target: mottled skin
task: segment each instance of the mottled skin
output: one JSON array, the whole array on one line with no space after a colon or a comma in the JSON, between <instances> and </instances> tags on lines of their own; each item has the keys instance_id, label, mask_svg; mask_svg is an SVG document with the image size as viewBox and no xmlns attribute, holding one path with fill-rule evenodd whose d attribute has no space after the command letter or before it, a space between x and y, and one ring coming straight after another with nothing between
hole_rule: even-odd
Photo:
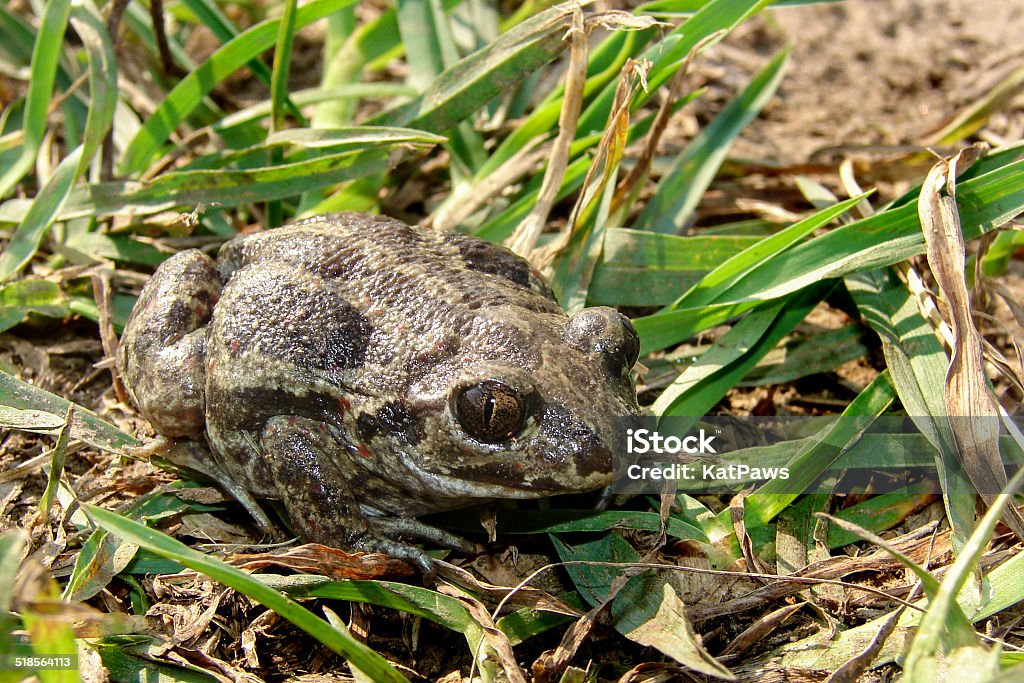
<instances>
[{"instance_id":1,"label":"mottled skin","mask_svg":"<svg viewBox=\"0 0 1024 683\"><path fill-rule=\"evenodd\" d=\"M252 509L251 495L282 500L296 529L310 541L380 550L423 563L422 551L387 539L407 533L446 541L411 517L495 498L524 498L595 489L610 483L613 418L639 413L629 372L638 355L638 340L629 320L611 308L589 308L570 318L558 307L547 285L524 260L493 244L463 235L412 228L390 218L340 213L233 240L222 247L216 263L197 250L181 252L163 264L144 289L126 327L116 363L133 399L160 435L207 445L200 466Z\"/></svg>"}]
</instances>

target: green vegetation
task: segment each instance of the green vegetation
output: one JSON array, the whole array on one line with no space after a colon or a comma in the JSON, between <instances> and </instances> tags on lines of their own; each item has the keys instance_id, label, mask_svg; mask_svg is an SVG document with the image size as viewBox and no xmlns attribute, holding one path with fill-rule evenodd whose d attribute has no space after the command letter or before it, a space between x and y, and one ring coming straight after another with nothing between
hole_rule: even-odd
<instances>
[{"instance_id":1,"label":"green vegetation","mask_svg":"<svg viewBox=\"0 0 1024 683\"><path fill-rule=\"evenodd\" d=\"M716 116L663 167L653 165L669 117L703 93L686 91L686 67L738 25L765 9L769 0L657 0L628 13L529 1L508 15L478 0L403 0L376 12L346 0L223 5L207 0L150 3L43 0L0 6L0 71L13 93L0 118L0 331L72 328L113 348L143 274L184 245L217 245L248 225L272 228L298 217L339 210L390 211L509 244L546 267L567 311L594 304L625 307L642 338L643 398L650 415L698 421L736 388L793 382L872 355L880 337L885 366L832 412L853 418L796 440L735 455L747 462L789 465L808 485L829 471L840 452L853 458L908 448L905 434L865 434L866 426L887 415L912 415L941 472L944 530L929 540L902 524L936 498L926 487L848 501L822 494L799 496L770 480L730 500L678 490L667 505L653 497L608 510L500 507L494 521L501 540L539 539L567 583L570 592L554 597L525 581L517 592L489 585L453 568L429 588L329 569L328 559L271 551L267 566L241 567L224 546L185 546L189 520L212 520L225 510L224 501L204 502L191 480L133 488L122 498L79 493L65 469L80 444L122 458L136 439L106 420L110 404L78 405L16 377L22 367L0 372L0 426L33 434L45 452L25 470L0 480L45 471L34 526L0 535L0 628L29 634L0 642L0 653L92 652L116 680L214 680L216 666L271 675L275 666L239 645L230 666L217 648L191 658L142 615L175 596L154 592L153 577L194 569L207 593L229 587L302 629L280 637L313 639L346 660L358 680L413 680L406 663L372 649L374 619L337 616L355 602L384 607L463 635L446 656L488 680L525 680L526 651L536 680L588 680L581 645L600 621L622 635L623 657L598 673L604 681L648 661L728 680L739 670L843 669L853 680L868 667L903 662L905 680L931 681L941 669L971 681L995 680L1020 659L979 635L976 624L1024 599L1023 556L1011 553L982 579L978 569L1001 514L1012 529L1024 530L1007 496L986 495L987 517L976 519L974 486L995 474L1001 441L994 434L967 434L944 415L991 414L996 409L984 362L1021 381L993 346L983 353L969 310L951 304L948 321L929 315L930 296L912 258L927 255L939 299L967 301L968 287L1005 270L1021 233L997 232L1024 210L1024 145L1005 146L974 159L941 162L906 195L885 204L850 184L846 200L803 178L804 213L785 225L734 223L691 231L706 193L722 172L732 143L772 98L784 76L789 50L770 56ZM879 594L874 581L842 584L851 573L896 571L902 565L918 578L921 590L883 603L884 613L760 645L803 604ZM963 144L1007 95L1004 81L949 126L935 142ZM834 330L797 330L825 300L847 312L854 322ZM721 592L721 604L683 605L683 564L701 567L699 592ZM725 616L743 628L712 649L694 634ZM326 25L316 42L317 84L293 85L313 43L303 28ZM987 238L978 269L957 259L957 240ZM438 517L437 524L461 533L480 533L464 513ZM725 570L753 572L748 589L726 595ZM204 603L207 631L188 643L193 654L215 629L216 604ZM245 86L266 94L244 107L231 92ZM185 43L201 36L214 46L202 60ZM42 671L42 681L78 680L76 672ZM838 552L857 542L865 561ZM1012 437L1002 439L1003 454L1020 452ZM884 541L879 534L896 527L906 535ZM0 667L0 682L21 677ZM931 571L944 554L942 578Z\"/></svg>"}]
</instances>

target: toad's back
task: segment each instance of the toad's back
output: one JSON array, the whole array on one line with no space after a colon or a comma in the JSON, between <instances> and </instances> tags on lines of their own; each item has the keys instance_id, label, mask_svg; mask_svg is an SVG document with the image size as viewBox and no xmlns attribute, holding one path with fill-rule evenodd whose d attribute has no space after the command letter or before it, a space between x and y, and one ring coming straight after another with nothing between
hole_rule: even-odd
<instances>
[{"instance_id":1,"label":"toad's back","mask_svg":"<svg viewBox=\"0 0 1024 683\"><path fill-rule=\"evenodd\" d=\"M179 253L161 266L142 292L122 337L117 364L136 403L160 434L206 444L213 456L204 469L242 500L248 494L282 500L303 536L325 542L362 541L363 547L402 551L402 546L377 544L389 531L378 520L383 516L409 517L485 499L536 496L588 490L607 484L611 476L611 448L621 428L616 419L638 415L630 372L640 345L629 320L611 308L589 308L569 316L559 308L546 284L527 262L501 247L473 237L414 228L394 220L360 214L335 214L232 240L222 248L216 263L197 249Z\"/></svg>"}]
</instances>

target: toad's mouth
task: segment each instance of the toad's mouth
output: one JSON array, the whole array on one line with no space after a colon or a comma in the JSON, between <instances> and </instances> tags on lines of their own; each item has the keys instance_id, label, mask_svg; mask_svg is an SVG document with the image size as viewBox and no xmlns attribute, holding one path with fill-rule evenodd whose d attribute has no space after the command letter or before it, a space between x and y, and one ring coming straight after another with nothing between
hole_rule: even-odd
<instances>
[{"instance_id":1,"label":"toad's mouth","mask_svg":"<svg viewBox=\"0 0 1024 683\"><path fill-rule=\"evenodd\" d=\"M565 464L563 468L553 471L550 467L538 473L529 472L529 464L504 462L472 465L440 472L425 469L413 463L405 463L411 479L417 482L416 488L440 503L444 499L463 501L501 499L526 499L592 491L610 484L613 478L610 449L601 449L601 451Z\"/></svg>"}]
</instances>

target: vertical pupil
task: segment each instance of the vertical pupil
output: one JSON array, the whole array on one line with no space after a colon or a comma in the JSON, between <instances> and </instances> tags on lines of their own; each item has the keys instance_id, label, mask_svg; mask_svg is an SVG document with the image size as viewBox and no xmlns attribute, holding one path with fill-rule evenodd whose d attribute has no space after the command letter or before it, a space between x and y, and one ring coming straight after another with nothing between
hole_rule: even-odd
<instances>
[{"instance_id":1,"label":"vertical pupil","mask_svg":"<svg viewBox=\"0 0 1024 683\"><path fill-rule=\"evenodd\" d=\"M484 424L490 425L493 419L496 402L495 398L492 392L485 390L485 399L483 409Z\"/></svg>"}]
</instances>

